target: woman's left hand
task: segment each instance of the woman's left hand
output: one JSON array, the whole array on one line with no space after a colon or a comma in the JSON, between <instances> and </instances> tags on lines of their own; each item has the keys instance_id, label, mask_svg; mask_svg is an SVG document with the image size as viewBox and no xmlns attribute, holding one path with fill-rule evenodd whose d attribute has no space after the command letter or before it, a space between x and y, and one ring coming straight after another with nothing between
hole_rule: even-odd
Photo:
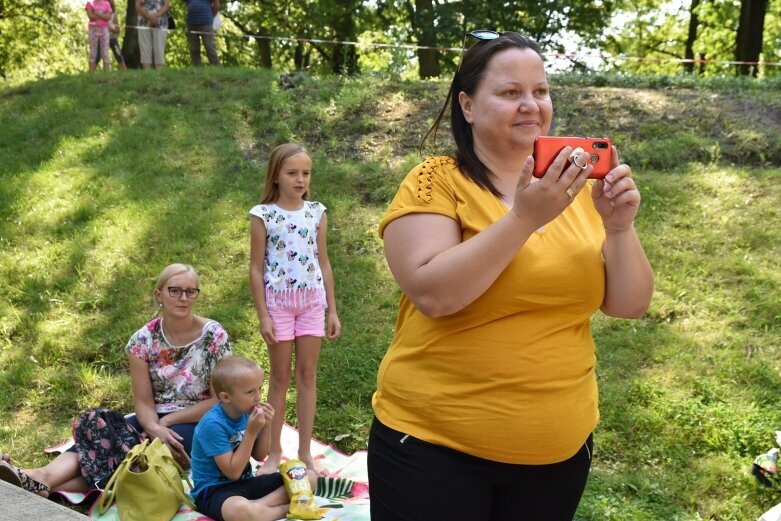
<instances>
[{"instance_id":1,"label":"woman's left hand","mask_svg":"<svg viewBox=\"0 0 781 521\"><path fill-rule=\"evenodd\" d=\"M641 196L631 176L631 170L628 165L619 163L617 149L613 145L611 156L611 170L603 180L597 180L592 189L592 197L595 206L602 218L604 227L613 230L621 230L630 228L640 206Z\"/></svg>"}]
</instances>

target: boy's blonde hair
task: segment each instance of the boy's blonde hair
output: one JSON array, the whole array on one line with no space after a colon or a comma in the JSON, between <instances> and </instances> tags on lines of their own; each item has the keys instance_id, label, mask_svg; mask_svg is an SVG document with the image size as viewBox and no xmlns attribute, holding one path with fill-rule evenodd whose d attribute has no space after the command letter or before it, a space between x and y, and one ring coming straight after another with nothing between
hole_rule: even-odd
<instances>
[{"instance_id":1,"label":"boy's blonde hair","mask_svg":"<svg viewBox=\"0 0 781 521\"><path fill-rule=\"evenodd\" d=\"M215 365L211 373L211 384L217 397L223 392L230 392L232 383L235 377L240 374L262 372L260 366L254 361L245 357L237 355L227 355L219 360Z\"/></svg>"},{"instance_id":2,"label":"boy's blonde hair","mask_svg":"<svg viewBox=\"0 0 781 521\"><path fill-rule=\"evenodd\" d=\"M309 155L304 147L298 144L292 143L285 143L274 148L270 154L267 167L265 187L260 202L261 204L272 203L278 199L279 195L279 188L277 183L278 177L281 170L282 164L285 160L297 154L302 153ZM309 197L308 189L301 197L305 200Z\"/></svg>"}]
</instances>

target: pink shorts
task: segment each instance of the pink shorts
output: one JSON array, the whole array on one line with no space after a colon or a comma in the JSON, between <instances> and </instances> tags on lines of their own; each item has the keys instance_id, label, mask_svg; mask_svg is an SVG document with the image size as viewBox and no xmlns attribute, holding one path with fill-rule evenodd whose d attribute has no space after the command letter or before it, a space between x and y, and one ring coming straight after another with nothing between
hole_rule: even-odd
<instances>
[{"instance_id":1,"label":"pink shorts","mask_svg":"<svg viewBox=\"0 0 781 521\"><path fill-rule=\"evenodd\" d=\"M274 331L277 341L284 341L293 340L298 337L303 336L325 337L325 331L324 321L325 315L325 309L323 305L311 306L313 307L285 309L268 309L274 325Z\"/></svg>"}]
</instances>

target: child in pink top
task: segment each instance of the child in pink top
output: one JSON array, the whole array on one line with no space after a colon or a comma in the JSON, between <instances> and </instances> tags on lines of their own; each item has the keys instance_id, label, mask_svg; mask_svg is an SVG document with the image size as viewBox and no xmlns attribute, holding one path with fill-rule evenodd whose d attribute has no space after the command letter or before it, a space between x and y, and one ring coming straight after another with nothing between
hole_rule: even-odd
<instances>
[{"instance_id":1,"label":"child in pink top","mask_svg":"<svg viewBox=\"0 0 781 521\"><path fill-rule=\"evenodd\" d=\"M112 17L113 11L111 4L106 0L93 0L86 4L86 10L90 20L89 25L89 72L94 72L97 66L97 59L98 46L100 46L100 53L103 64L104 71L108 71L110 66L109 57L109 21Z\"/></svg>"}]
</instances>

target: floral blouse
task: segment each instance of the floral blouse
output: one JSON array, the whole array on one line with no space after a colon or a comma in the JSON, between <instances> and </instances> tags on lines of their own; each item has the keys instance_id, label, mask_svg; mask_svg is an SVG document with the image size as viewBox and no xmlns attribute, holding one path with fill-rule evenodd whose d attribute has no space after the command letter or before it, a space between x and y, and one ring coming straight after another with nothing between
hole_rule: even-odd
<instances>
[{"instance_id":1,"label":"floral blouse","mask_svg":"<svg viewBox=\"0 0 781 521\"><path fill-rule=\"evenodd\" d=\"M210 377L213 367L220 358L232 352L227 333L218 322L209 320L203 327L201 336L186 346L172 346L165 337L162 328L162 317L156 317L132 335L125 349L127 353L140 359L149 364L149 370L157 412L161 414L181 410L211 397L210 386Z\"/></svg>"},{"instance_id":2,"label":"floral blouse","mask_svg":"<svg viewBox=\"0 0 781 521\"><path fill-rule=\"evenodd\" d=\"M163 8L164 0L142 0L141 4L144 9L150 13L157 13ZM158 21L155 27L163 29L168 27L168 16L163 16L158 19ZM137 17L137 25L141 27L149 27L149 21L139 14Z\"/></svg>"}]
</instances>

